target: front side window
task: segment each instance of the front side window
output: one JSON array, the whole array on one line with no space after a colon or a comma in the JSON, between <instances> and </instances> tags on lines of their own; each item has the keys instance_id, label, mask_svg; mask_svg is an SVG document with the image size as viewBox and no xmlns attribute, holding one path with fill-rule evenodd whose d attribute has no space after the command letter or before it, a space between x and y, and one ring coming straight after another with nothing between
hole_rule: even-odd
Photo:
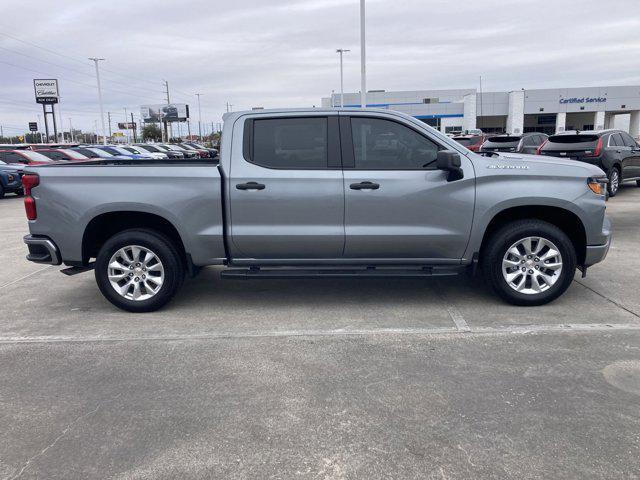
<instances>
[{"instance_id":1,"label":"front side window","mask_svg":"<svg viewBox=\"0 0 640 480\"><path fill-rule=\"evenodd\" d=\"M352 117L351 122L355 161L355 169L378 170L415 170L427 168L434 168L439 148L437 144L410 128L394 121L372 118Z\"/></svg>"},{"instance_id":2,"label":"front side window","mask_svg":"<svg viewBox=\"0 0 640 480\"><path fill-rule=\"evenodd\" d=\"M251 162L269 168L296 169L326 169L328 165L328 121L326 117L318 117L316 118L292 118L256 119L253 123L253 132Z\"/></svg>"}]
</instances>

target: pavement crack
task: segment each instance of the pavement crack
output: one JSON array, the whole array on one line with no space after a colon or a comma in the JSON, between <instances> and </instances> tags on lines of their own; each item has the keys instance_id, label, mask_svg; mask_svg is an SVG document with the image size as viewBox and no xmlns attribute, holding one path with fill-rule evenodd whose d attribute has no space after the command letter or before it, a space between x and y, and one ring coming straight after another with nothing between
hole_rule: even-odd
<instances>
[{"instance_id":1,"label":"pavement crack","mask_svg":"<svg viewBox=\"0 0 640 480\"><path fill-rule=\"evenodd\" d=\"M78 423L89 416L97 412L101 405L102 404L98 404L95 409L91 410L91 411L81 415L67 425L59 435L48 445L42 450L28 459L17 473L8 480L14 480L19 478L29 467L34 460L40 457L45 454L48 450L55 446L66 434Z\"/></svg>"},{"instance_id":2,"label":"pavement crack","mask_svg":"<svg viewBox=\"0 0 640 480\"><path fill-rule=\"evenodd\" d=\"M576 279L572 280L586 289L594 293L610 303L640 319L640 314L639 314L616 301L599 292L591 287L590 287Z\"/></svg>"},{"instance_id":3,"label":"pavement crack","mask_svg":"<svg viewBox=\"0 0 640 480\"><path fill-rule=\"evenodd\" d=\"M53 267L53 265L47 265L47 266L40 269L36 271L18 278L8 283L1 285L0 284L0 289L3 289L10 286L20 282L20 281L24 280L44 271Z\"/></svg>"}]
</instances>

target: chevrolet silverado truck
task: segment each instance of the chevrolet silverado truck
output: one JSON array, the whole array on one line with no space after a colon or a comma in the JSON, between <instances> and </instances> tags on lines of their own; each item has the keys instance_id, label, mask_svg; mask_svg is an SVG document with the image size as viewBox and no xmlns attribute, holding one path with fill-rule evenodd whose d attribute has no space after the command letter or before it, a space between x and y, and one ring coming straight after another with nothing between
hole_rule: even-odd
<instances>
[{"instance_id":1,"label":"chevrolet silverado truck","mask_svg":"<svg viewBox=\"0 0 640 480\"><path fill-rule=\"evenodd\" d=\"M218 159L160 160L101 159L77 163L26 167L23 181L30 234L24 238L32 262L69 266L63 272L72 274L94 269L98 288L116 307L135 312L154 311L167 303L178 291L186 275L195 275L203 265L222 265L222 278L384 277L420 277L480 271L494 291L507 302L519 305L542 305L558 297L569 287L578 267L585 275L588 267L604 259L610 246L610 223L605 214L606 176L597 166L564 159L508 153L486 157L474 153L413 117L387 109L315 109L233 112L225 115L220 155Z\"/></svg>"}]
</instances>

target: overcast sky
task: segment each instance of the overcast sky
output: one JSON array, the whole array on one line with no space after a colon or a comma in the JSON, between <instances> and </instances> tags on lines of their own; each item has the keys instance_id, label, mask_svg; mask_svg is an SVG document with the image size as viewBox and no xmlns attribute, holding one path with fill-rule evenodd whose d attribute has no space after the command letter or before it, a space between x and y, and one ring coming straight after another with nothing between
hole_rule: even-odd
<instances>
[{"instance_id":1,"label":"overcast sky","mask_svg":"<svg viewBox=\"0 0 640 480\"><path fill-rule=\"evenodd\" d=\"M1 0L0 5L0 121L6 134L23 132L28 121L34 121L41 108L34 100L32 78L59 78L62 98L60 105L66 130L70 116L75 127L92 130L99 117L93 64L85 58L94 56L107 58L101 65L105 109L111 111L115 122L124 120L124 108L138 116L140 104L164 102L162 79L168 80L172 102L190 103L193 121L197 121L196 92L202 93L203 121L219 123L227 101L237 110L255 107L295 107L320 105L321 98L340 88L336 48L352 49L345 58L345 90L359 91L359 0L151 0L121 1L65 0L47 1ZM481 74L485 91L551 87L640 84L640 18L637 0L518 0L451 1L447 0L367 0L368 89L407 90L450 88L476 88Z\"/></svg>"}]
</instances>

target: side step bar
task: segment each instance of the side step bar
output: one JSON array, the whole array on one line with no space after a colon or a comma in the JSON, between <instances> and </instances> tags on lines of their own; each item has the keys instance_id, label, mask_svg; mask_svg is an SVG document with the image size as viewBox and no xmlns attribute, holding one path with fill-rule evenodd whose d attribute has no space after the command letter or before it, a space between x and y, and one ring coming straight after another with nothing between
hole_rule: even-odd
<instances>
[{"instance_id":1,"label":"side step bar","mask_svg":"<svg viewBox=\"0 0 640 480\"><path fill-rule=\"evenodd\" d=\"M373 267L349 269L322 268L316 269L294 268L254 268L242 269L231 268L221 272L221 277L228 279L290 279L313 278L417 278L439 276L456 276L464 270L459 267L425 267L417 269L385 268L377 268Z\"/></svg>"}]
</instances>

